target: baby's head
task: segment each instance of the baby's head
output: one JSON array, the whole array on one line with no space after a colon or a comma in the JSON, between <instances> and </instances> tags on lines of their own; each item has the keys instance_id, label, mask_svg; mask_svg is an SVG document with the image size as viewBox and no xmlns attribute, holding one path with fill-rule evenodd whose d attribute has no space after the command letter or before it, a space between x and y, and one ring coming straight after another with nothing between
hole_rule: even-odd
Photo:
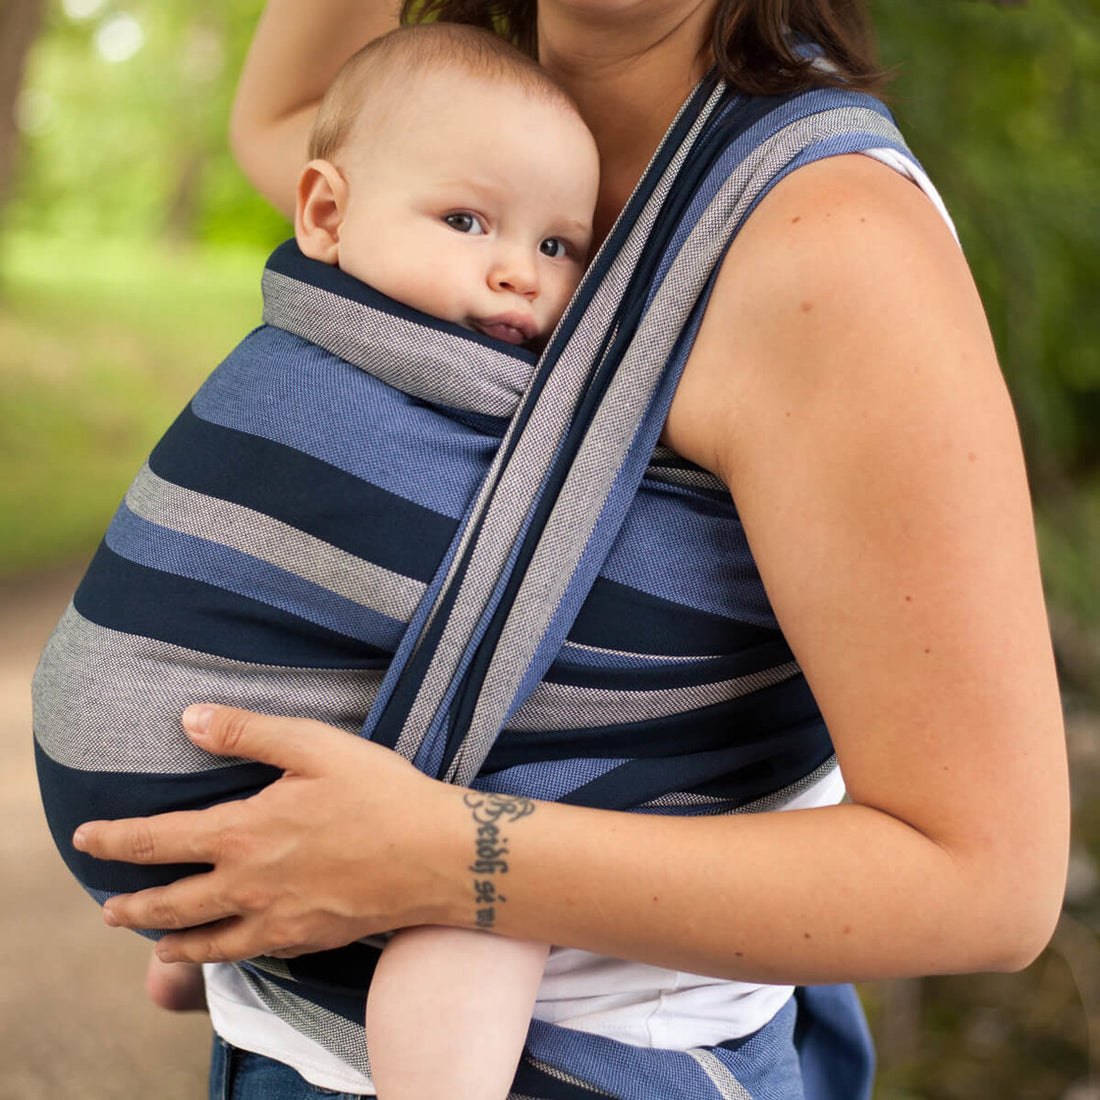
<instances>
[{"instance_id":1,"label":"baby's head","mask_svg":"<svg viewBox=\"0 0 1100 1100\"><path fill-rule=\"evenodd\" d=\"M547 336L562 314L582 274L589 246L598 181L598 156L593 139L569 97L530 59L484 30L451 24L427 24L391 32L362 49L341 70L323 102L310 140L310 159L299 179L295 227L298 244L306 255L335 265L387 295L425 313L515 344Z\"/></svg>"}]
</instances>

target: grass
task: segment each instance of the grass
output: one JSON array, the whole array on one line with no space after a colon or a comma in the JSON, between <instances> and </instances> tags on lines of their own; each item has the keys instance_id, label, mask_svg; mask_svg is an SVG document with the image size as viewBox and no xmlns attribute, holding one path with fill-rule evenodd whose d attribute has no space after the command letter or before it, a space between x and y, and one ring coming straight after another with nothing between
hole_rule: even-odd
<instances>
[{"instance_id":1,"label":"grass","mask_svg":"<svg viewBox=\"0 0 1100 1100\"><path fill-rule=\"evenodd\" d=\"M90 553L144 456L206 375L260 318L259 280L265 255L249 250L175 249L138 242L60 241L10 234L3 242L0 291L0 456L0 576L9 576Z\"/></svg>"}]
</instances>

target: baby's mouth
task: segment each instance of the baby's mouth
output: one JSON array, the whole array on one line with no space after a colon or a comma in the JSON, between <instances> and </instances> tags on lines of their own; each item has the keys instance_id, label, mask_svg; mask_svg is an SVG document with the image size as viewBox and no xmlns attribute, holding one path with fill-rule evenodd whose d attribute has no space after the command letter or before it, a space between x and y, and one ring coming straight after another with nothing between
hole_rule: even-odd
<instances>
[{"instance_id":1,"label":"baby's mouth","mask_svg":"<svg viewBox=\"0 0 1100 1100\"><path fill-rule=\"evenodd\" d=\"M522 345L538 335L537 326L531 318L517 313L508 313L489 318L472 320L471 324L476 330L489 337L513 345Z\"/></svg>"}]
</instances>

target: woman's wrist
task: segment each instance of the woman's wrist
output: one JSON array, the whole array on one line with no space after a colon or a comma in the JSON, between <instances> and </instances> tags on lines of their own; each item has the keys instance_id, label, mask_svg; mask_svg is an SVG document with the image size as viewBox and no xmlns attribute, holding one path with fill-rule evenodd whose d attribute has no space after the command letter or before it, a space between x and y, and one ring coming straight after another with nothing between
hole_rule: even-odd
<instances>
[{"instance_id":1,"label":"woman's wrist","mask_svg":"<svg viewBox=\"0 0 1100 1100\"><path fill-rule=\"evenodd\" d=\"M535 813L539 803L527 797L462 789L461 794L462 824L458 835L456 875L454 882L452 915L458 925L491 932L496 931L506 915L513 856L513 837Z\"/></svg>"},{"instance_id":2,"label":"woman's wrist","mask_svg":"<svg viewBox=\"0 0 1100 1100\"><path fill-rule=\"evenodd\" d=\"M522 796L488 793L438 782L430 807L422 816L424 826L417 845L417 857L429 880L422 896L412 901L415 922L494 932L506 920L514 838L541 804Z\"/></svg>"}]
</instances>

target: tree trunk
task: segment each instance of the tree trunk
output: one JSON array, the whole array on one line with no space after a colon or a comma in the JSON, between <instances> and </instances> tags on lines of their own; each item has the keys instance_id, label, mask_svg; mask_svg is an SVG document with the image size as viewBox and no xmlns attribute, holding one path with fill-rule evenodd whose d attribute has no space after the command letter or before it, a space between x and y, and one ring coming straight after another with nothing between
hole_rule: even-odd
<instances>
[{"instance_id":1,"label":"tree trunk","mask_svg":"<svg viewBox=\"0 0 1100 1100\"><path fill-rule=\"evenodd\" d=\"M26 58L39 27L42 11L42 0L1 0L0 5L0 209L8 196L11 188L18 138L15 117L16 100L21 88Z\"/></svg>"}]
</instances>

